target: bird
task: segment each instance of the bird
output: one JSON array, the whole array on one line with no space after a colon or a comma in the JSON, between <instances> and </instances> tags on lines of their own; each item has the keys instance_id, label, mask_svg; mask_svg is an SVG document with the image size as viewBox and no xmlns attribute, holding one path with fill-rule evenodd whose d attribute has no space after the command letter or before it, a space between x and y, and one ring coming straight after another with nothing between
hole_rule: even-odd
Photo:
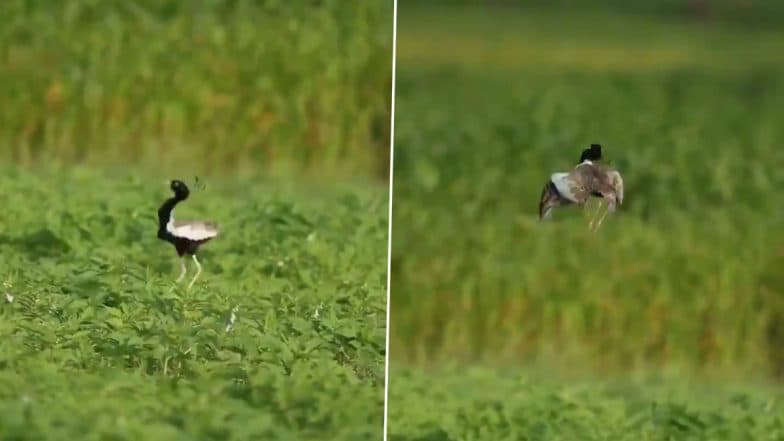
<instances>
[{"instance_id":1,"label":"bird","mask_svg":"<svg viewBox=\"0 0 784 441\"><path fill-rule=\"evenodd\" d=\"M579 162L571 172L554 172L542 190L539 205L539 220L547 220L551 218L553 210L558 207L574 204L584 206L591 196L602 198L607 202L607 210L601 218L597 219L600 208L595 212L589 223L589 229L593 231L597 230L608 213L615 212L618 205L622 204L624 196L623 178L617 170L596 163L602 159L602 148L600 144L591 144L589 148L582 151Z\"/></svg>"},{"instance_id":2,"label":"bird","mask_svg":"<svg viewBox=\"0 0 784 441\"><path fill-rule=\"evenodd\" d=\"M166 200L160 207L158 211L158 217L159 225L157 234L158 238L174 245L179 258L180 268L180 273L175 283L179 283L184 277L187 271L185 260L185 255L190 255L196 266L197 272L187 287L190 289L201 273L202 268L196 256L200 246L209 241L218 235L218 229L216 225L203 221L175 221L173 213L176 205L189 197L190 191L186 184L180 180L171 180L170 187L175 196Z\"/></svg>"}]
</instances>

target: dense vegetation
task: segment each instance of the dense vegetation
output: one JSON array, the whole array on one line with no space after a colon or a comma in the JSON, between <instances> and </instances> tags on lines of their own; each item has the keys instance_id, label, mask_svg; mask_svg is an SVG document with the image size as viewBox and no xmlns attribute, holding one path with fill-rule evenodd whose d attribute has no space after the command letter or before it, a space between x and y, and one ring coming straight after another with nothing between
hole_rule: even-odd
<instances>
[{"instance_id":1,"label":"dense vegetation","mask_svg":"<svg viewBox=\"0 0 784 441\"><path fill-rule=\"evenodd\" d=\"M651 441L674 440L779 440L784 438L784 394L768 391L758 386L706 386L687 383L655 380L629 382L625 381L572 379L568 381L558 381L551 375L503 372L478 368L464 369L448 368L426 374L408 369L395 369L393 380L396 385L390 392L390 441L505 440L576 440Z\"/></svg>"},{"instance_id":2,"label":"dense vegetation","mask_svg":"<svg viewBox=\"0 0 784 441\"><path fill-rule=\"evenodd\" d=\"M709 27L611 13L457 7L451 13L404 4L400 5L398 55L393 228L390 399L390 432L401 439L520 439L503 430L483 437L448 427L445 418L455 412L427 412L436 402L465 409L481 408L490 389L499 393L501 412L555 411L535 398L571 387L537 389L530 398L511 381L486 379L485 389L456 373L444 376L431 372L447 361L483 367L488 378L506 369L560 369L622 381L631 374L652 372L670 379L729 380L743 384L751 379L770 380L784 376L784 277L784 234L781 196L784 92L781 31ZM594 142L603 143L607 159L625 174L627 200L617 215L611 217L597 234L588 233L584 212L574 208L557 211L552 223L539 224L536 204L549 173L573 167L582 149ZM608 428L595 434L597 439L614 439L612 417L590 412L591 403L577 402L574 412L586 412L585 423ZM705 430L696 439L750 439L736 431L719 436ZM425 396L410 380L444 393L414 405ZM777 408L779 419L749 423L780 427L782 410ZM671 387L659 390L688 396L689 388ZM629 399L627 406L645 405L645 399ZM614 415L628 422L636 418L633 413ZM488 414L488 425L507 424ZM553 439L573 439L565 430ZM441 428L448 434L424 436ZM714 417L696 417L707 424ZM725 421L733 420L726 406Z\"/></svg>"},{"instance_id":3,"label":"dense vegetation","mask_svg":"<svg viewBox=\"0 0 784 441\"><path fill-rule=\"evenodd\" d=\"M401 115L409 108L429 109L413 124L399 117L397 176L394 218L395 261L394 331L402 355L415 356L421 344L432 354L443 352L467 358L497 357L526 358L552 353L624 368L644 363L783 369L777 361L782 343L779 327L784 313L781 295L781 198L777 195L779 143L784 133L779 122L782 96L765 92L780 80L762 75L751 79L715 78L711 81L687 73L636 79L600 78L577 74L568 76L551 89L553 78L528 75L516 87L512 77L499 81L471 79L482 88L460 86L466 80L439 73L414 79L401 73L400 91L424 88L452 103L432 111L433 99L400 96ZM540 225L536 218L539 193L550 172L571 167L589 142L603 142L607 156L625 173L628 199L620 214L610 219L598 235L590 235L578 210L560 210L550 225Z\"/></svg>"},{"instance_id":4,"label":"dense vegetation","mask_svg":"<svg viewBox=\"0 0 784 441\"><path fill-rule=\"evenodd\" d=\"M0 159L24 162L86 160L121 163L128 160L142 160L162 167L177 163L203 171L304 169L316 173L359 173L380 175L385 182L388 159L391 70L392 2L282 2L275 0L213 1L142 0L133 2L80 0L66 2L11 0L0 2Z\"/></svg>"},{"instance_id":5,"label":"dense vegetation","mask_svg":"<svg viewBox=\"0 0 784 441\"><path fill-rule=\"evenodd\" d=\"M102 173L87 168L34 173L6 166L0 175L0 297L0 439L371 439L378 436L383 423L387 201L383 191L350 187L312 190L285 182L258 180L206 180L177 212L181 219L205 217L218 223L223 233L200 252L204 272L191 291L173 283L178 271L175 249L157 239L155 209L170 192L164 182L133 173Z\"/></svg>"},{"instance_id":6,"label":"dense vegetation","mask_svg":"<svg viewBox=\"0 0 784 441\"><path fill-rule=\"evenodd\" d=\"M363 440L377 438L382 430L385 350L389 123L390 119L392 2L287 2L272 0L106 0L10 0L0 2L0 291L0 439L310 439ZM204 218L219 223L222 233L200 253L204 271L191 291L174 283L179 267L172 247L156 239L156 209L170 193L167 180L186 179L195 193L178 211L179 218Z\"/></svg>"},{"instance_id":7,"label":"dense vegetation","mask_svg":"<svg viewBox=\"0 0 784 441\"><path fill-rule=\"evenodd\" d=\"M501 7L525 6L527 12L539 10L546 11L557 11L561 13L598 11L624 14L628 16L649 17L685 22L727 25L740 28L779 27L784 24L784 4L776 1L756 0L658 0L654 1L640 0L430 0L430 4L436 5L440 8L452 8L465 5L477 5Z\"/></svg>"}]
</instances>

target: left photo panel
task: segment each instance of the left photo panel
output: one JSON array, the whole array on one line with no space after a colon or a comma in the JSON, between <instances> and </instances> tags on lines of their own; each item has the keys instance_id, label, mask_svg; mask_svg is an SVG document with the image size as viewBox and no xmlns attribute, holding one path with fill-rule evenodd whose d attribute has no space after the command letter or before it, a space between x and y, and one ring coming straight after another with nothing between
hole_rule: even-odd
<instances>
[{"instance_id":1,"label":"left photo panel","mask_svg":"<svg viewBox=\"0 0 784 441\"><path fill-rule=\"evenodd\" d=\"M195 1L166 0L37 2L11 0L0 2L0 279L0 439L227 440L383 440L394 27L394 0L359 2Z\"/></svg>"}]
</instances>

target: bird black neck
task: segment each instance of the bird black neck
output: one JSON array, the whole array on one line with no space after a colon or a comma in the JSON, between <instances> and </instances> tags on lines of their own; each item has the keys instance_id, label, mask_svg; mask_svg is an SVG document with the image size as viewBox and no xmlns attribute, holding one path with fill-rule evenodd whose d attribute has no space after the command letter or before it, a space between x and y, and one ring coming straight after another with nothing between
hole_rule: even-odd
<instances>
[{"instance_id":1,"label":"bird black neck","mask_svg":"<svg viewBox=\"0 0 784 441\"><path fill-rule=\"evenodd\" d=\"M167 231L166 226L171 218L171 214L176 205L184 199L176 196L168 199L161 205L158 211L159 227L158 236L162 238L164 236L168 236L171 234Z\"/></svg>"}]
</instances>

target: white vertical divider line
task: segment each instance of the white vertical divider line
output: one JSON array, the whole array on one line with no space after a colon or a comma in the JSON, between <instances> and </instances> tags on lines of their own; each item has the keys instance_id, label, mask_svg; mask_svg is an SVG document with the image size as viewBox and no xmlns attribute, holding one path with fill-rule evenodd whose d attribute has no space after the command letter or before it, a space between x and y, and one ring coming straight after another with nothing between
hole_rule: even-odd
<instances>
[{"instance_id":1,"label":"white vertical divider line","mask_svg":"<svg viewBox=\"0 0 784 441\"><path fill-rule=\"evenodd\" d=\"M388 421L390 372L390 341L391 281L392 226L393 200L394 163L395 101L396 71L397 14L397 9L398 1L394 0L393 9L392 40L392 73L391 96L390 140L389 187L388 200L389 204L388 213L388 243L387 266L387 287L386 292L387 296L386 309L386 325L384 391L384 411L383 440L387 441L388 435Z\"/></svg>"}]
</instances>

